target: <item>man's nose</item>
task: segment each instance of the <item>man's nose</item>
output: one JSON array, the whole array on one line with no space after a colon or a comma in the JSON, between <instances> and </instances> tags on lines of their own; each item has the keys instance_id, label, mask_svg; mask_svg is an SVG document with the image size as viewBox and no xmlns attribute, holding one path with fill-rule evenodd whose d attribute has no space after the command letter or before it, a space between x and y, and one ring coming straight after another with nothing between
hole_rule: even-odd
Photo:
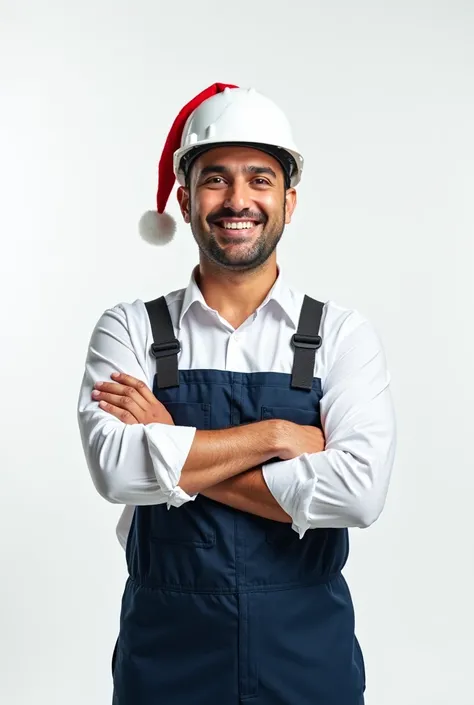
<instances>
[{"instance_id":1,"label":"man's nose","mask_svg":"<svg viewBox=\"0 0 474 705\"><path fill-rule=\"evenodd\" d=\"M250 190L247 184L236 180L231 184L227 190L224 206L234 211L239 212L250 207L251 201Z\"/></svg>"}]
</instances>

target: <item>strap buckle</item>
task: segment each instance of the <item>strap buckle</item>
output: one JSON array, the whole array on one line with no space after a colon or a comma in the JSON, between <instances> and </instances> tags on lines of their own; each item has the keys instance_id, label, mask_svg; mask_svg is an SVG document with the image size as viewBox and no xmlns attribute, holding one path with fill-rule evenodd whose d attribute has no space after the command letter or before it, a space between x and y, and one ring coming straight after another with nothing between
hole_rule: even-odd
<instances>
[{"instance_id":1,"label":"strap buckle","mask_svg":"<svg viewBox=\"0 0 474 705\"><path fill-rule=\"evenodd\" d=\"M316 336L301 335L301 334L296 333L291 337L291 342L295 348L299 348L316 350L320 348L322 344L322 337L318 335Z\"/></svg>"},{"instance_id":2,"label":"strap buckle","mask_svg":"<svg viewBox=\"0 0 474 705\"><path fill-rule=\"evenodd\" d=\"M152 343L150 350L152 355L157 359L177 354L181 351L181 346L180 342L176 339L163 343Z\"/></svg>"}]
</instances>

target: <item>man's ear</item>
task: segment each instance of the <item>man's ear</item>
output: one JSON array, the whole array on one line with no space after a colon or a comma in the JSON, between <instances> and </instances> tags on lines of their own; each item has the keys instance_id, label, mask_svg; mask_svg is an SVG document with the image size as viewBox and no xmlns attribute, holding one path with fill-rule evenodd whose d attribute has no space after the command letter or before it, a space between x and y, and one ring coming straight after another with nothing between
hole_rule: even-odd
<instances>
[{"instance_id":1,"label":"man's ear","mask_svg":"<svg viewBox=\"0 0 474 705\"><path fill-rule=\"evenodd\" d=\"M292 216L297 204L297 194L295 188L290 188L286 190L285 199L285 224L290 224Z\"/></svg>"},{"instance_id":2,"label":"man's ear","mask_svg":"<svg viewBox=\"0 0 474 705\"><path fill-rule=\"evenodd\" d=\"M177 191L177 198L184 221L189 224L190 222L190 204L189 189L185 187L180 186Z\"/></svg>"}]
</instances>

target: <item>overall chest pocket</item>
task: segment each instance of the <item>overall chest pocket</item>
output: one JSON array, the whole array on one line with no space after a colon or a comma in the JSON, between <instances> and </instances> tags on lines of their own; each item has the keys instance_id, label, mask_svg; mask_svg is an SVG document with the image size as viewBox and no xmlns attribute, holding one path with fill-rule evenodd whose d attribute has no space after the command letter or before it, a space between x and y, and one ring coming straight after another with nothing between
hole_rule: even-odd
<instances>
[{"instance_id":1,"label":"overall chest pocket","mask_svg":"<svg viewBox=\"0 0 474 705\"><path fill-rule=\"evenodd\" d=\"M171 506L169 510L166 504L154 506L151 528L151 539L162 544L205 549L210 548L215 544L216 539L215 530L200 496L178 507ZM176 426L194 426L198 430L210 430L211 405L206 403L198 403L163 401L163 403L171 415Z\"/></svg>"},{"instance_id":2,"label":"overall chest pocket","mask_svg":"<svg viewBox=\"0 0 474 705\"><path fill-rule=\"evenodd\" d=\"M286 420L301 425L312 425L320 428L320 414L319 409L305 409L293 407L279 406L261 406L261 420L276 419Z\"/></svg>"},{"instance_id":3,"label":"overall chest pocket","mask_svg":"<svg viewBox=\"0 0 474 705\"><path fill-rule=\"evenodd\" d=\"M315 426L321 428L320 414L319 409L314 408L310 409L304 409L295 407L277 406L262 406L261 411L261 420L276 419L280 419L292 422L301 425ZM270 544L274 544L280 549L288 548L299 541L299 537L289 524L285 524L280 522L272 522L266 531L266 541ZM280 460L275 457L274 461Z\"/></svg>"}]
</instances>

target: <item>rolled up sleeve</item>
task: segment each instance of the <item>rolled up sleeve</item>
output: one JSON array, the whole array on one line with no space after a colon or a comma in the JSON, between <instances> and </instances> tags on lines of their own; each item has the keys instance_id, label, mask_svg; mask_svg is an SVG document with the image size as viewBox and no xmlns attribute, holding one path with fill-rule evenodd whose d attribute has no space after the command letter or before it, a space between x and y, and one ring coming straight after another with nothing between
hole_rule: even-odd
<instances>
[{"instance_id":1,"label":"rolled up sleeve","mask_svg":"<svg viewBox=\"0 0 474 705\"><path fill-rule=\"evenodd\" d=\"M178 486L182 468L186 460L197 428L156 423L127 425L101 408L91 396L96 381L111 381L111 372L123 372L143 381L151 388L152 384L146 360L146 350L149 342L145 316L138 315L132 304L124 305L120 304L103 313L92 334L87 353L84 372L78 400L77 415L83 449L92 480L99 494L110 502L131 505L148 505L166 503L170 506L177 506L194 499Z\"/></svg>"},{"instance_id":2,"label":"rolled up sleeve","mask_svg":"<svg viewBox=\"0 0 474 705\"><path fill-rule=\"evenodd\" d=\"M293 528L302 538L308 529L323 528L368 527L378 518L384 506L395 456L396 442L396 420L390 388L390 378L382 345L372 325L356 312L350 312L343 322L334 339L328 359L330 363L323 381L323 394L320 404L322 426L326 441L325 451L318 453L302 455L290 460L263 465L263 476L274 498L293 519Z\"/></svg>"}]
</instances>

